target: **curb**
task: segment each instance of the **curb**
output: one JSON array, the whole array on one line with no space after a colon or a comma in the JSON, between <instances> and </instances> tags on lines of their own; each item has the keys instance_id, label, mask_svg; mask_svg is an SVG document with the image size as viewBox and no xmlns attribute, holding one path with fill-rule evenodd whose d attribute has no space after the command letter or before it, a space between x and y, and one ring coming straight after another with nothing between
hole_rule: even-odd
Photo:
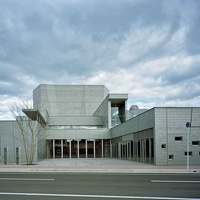
<instances>
[{"instance_id":1,"label":"curb","mask_svg":"<svg viewBox=\"0 0 200 200\"><path fill-rule=\"evenodd\" d=\"M183 169L95 169L89 168L91 169L84 168L86 169L76 168L77 169L71 168L67 168L69 169L64 168L60 167L62 168L0 168L0 173L7 172L14 172L25 173L23 172L38 173L42 172L45 173L54 173L52 172L61 173L121 173L125 174L144 173L144 174L151 173L172 173L176 174L187 173L185 174L192 173L200 173L200 171L198 168L197 170L193 169L189 170Z\"/></svg>"}]
</instances>

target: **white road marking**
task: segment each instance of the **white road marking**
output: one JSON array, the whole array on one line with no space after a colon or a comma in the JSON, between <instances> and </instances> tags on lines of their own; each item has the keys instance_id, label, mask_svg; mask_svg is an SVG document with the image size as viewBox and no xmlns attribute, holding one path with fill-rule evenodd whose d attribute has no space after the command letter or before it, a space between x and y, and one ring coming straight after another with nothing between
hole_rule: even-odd
<instances>
[{"instance_id":1,"label":"white road marking","mask_svg":"<svg viewBox=\"0 0 200 200\"><path fill-rule=\"evenodd\" d=\"M200 181L185 181L171 180L151 180L152 183L200 183Z\"/></svg>"},{"instance_id":2,"label":"white road marking","mask_svg":"<svg viewBox=\"0 0 200 200\"><path fill-rule=\"evenodd\" d=\"M185 198L167 197L153 197L135 196L121 196L103 195L89 195L71 194L54 194L36 193L14 193L4 192L0 192L0 195L11 195L18 196L41 196L58 197L71 197L88 198L106 198L123 199L145 199L162 200L195 200L200 199L198 198Z\"/></svg>"},{"instance_id":3,"label":"white road marking","mask_svg":"<svg viewBox=\"0 0 200 200\"><path fill-rule=\"evenodd\" d=\"M56 179L40 179L26 178L0 178L0 180L4 180L17 181L53 181Z\"/></svg>"}]
</instances>

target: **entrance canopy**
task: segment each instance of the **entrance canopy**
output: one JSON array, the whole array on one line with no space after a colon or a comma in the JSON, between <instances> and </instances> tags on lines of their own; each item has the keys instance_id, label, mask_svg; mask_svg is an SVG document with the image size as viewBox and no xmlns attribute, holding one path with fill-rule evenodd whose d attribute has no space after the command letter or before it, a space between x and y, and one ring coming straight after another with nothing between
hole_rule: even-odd
<instances>
[{"instance_id":1,"label":"entrance canopy","mask_svg":"<svg viewBox=\"0 0 200 200\"><path fill-rule=\"evenodd\" d=\"M46 121L42 115L39 110L35 109L22 109L22 110L30 119L34 121L38 121L41 125L46 125Z\"/></svg>"}]
</instances>

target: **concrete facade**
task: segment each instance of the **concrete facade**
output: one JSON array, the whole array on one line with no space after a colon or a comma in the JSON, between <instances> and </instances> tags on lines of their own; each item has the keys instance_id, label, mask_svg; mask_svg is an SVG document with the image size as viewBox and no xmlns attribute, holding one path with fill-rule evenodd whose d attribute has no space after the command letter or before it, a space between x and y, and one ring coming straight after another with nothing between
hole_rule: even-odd
<instances>
[{"instance_id":1,"label":"concrete facade","mask_svg":"<svg viewBox=\"0 0 200 200\"><path fill-rule=\"evenodd\" d=\"M190 164L196 165L200 164L200 107L189 107L185 108L181 107L171 107L165 108L157 107L149 110L111 129L111 134L113 149L119 153L115 153L114 157L120 157L120 158L148 163L152 163L156 165L186 165L187 145L188 142L187 137L188 131L190 132L189 139ZM191 122L192 125L191 128L186 128L186 122Z\"/></svg>"},{"instance_id":2,"label":"concrete facade","mask_svg":"<svg viewBox=\"0 0 200 200\"><path fill-rule=\"evenodd\" d=\"M195 165L200 165L200 107L157 107L147 110L141 110L136 106L132 106L128 112L127 106L128 94L110 94L108 89L104 86L100 85L53 85L41 84L33 92L33 109L29 109L23 110L26 115L34 121L42 125L42 130L37 139L37 145L34 160L36 162L48 158L56 158L60 159L69 158L115 158L159 165L186 165L188 139L187 135L189 130L189 144L190 164ZM9 152L9 163L16 162L16 148L21 146L22 152L22 162L25 162L25 157L17 125L15 121L0 121L0 161L4 163L4 148L8 146ZM191 122L191 127L186 129L185 122Z\"/></svg>"},{"instance_id":3,"label":"concrete facade","mask_svg":"<svg viewBox=\"0 0 200 200\"><path fill-rule=\"evenodd\" d=\"M101 85L97 86L77 85L48 85L42 84L37 87L33 92L33 108L41 110L47 110L50 117L51 116L92 116L95 111L108 94L109 92L107 88Z\"/></svg>"}]
</instances>

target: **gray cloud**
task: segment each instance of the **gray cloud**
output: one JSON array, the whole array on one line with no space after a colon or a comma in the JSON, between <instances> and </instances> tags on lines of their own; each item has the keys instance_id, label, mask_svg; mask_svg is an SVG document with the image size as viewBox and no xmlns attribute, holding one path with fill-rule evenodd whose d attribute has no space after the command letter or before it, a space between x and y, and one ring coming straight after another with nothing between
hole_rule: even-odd
<instances>
[{"instance_id":1,"label":"gray cloud","mask_svg":"<svg viewBox=\"0 0 200 200\"><path fill-rule=\"evenodd\" d=\"M193 0L176 0L172 2L163 0L138 1L126 0L106 1L90 0L86 1L78 0L73 1L27 0L16 2L9 0L2 0L0 8L0 95L12 97L28 96L35 87L41 83L83 84L87 83L108 85L112 91L125 92L130 92L130 97L140 101L142 106L165 105L179 101L178 105L190 105L199 106L199 94L200 88L199 83L200 43L200 12L200 2ZM191 88L187 85L193 86L192 92L184 88ZM153 95L148 94L149 89Z\"/></svg>"}]
</instances>

